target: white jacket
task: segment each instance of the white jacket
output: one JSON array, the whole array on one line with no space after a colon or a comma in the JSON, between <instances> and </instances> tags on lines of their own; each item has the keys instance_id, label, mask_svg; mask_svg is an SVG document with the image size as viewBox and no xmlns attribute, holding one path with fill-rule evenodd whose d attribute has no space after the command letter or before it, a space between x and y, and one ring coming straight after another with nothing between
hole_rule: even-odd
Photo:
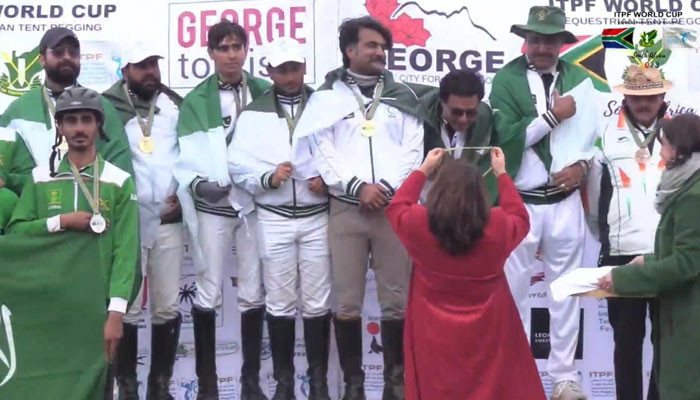
<instances>
[{"instance_id":1,"label":"white jacket","mask_svg":"<svg viewBox=\"0 0 700 400\"><path fill-rule=\"evenodd\" d=\"M603 170L607 168L612 186L612 195L607 216L609 231L610 255L632 255L653 253L655 233L660 217L654 206L656 191L662 172L665 167L660 155L661 144L657 135L650 160L642 166L634 159L635 153L639 148L628 128L624 116L620 112L620 116L611 118L606 125L601 137L601 147L597 152L590 169L587 185L589 208L589 224L594 232L598 232L599 204ZM642 132L638 137L643 138Z\"/></svg>"},{"instance_id":2,"label":"white jacket","mask_svg":"<svg viewBox=\"0 0 700 400\"><path fill-rule=\"evenodd\" d=\"M377 126L374 136L370 138L363 136L360 129L364 116L348 86L340 81L335 81L332 90L316 91L309 103L302 119L313 118L325 108L327 113L334 114L343 113L331 126L315 132L309 137L316 167L328 186L330 194L342 200L357 204L358 190L362 183L378 183L386 187L392 195L399 188L410 172L419 166L423 158L423 124L416 118L384 103L378 105L373 120ZM370 104L373 99L362 96L366 105ZM361 95L356 85L352 85L352 90Z\"/></svg>"},{"instance_id":3,"label":"white jacket","mask_svg":"<svg viewBox=\"0 0 700 400\"><path fill-rule=\"evenodd\" d=\"M327 210L328 197L317 195L309 189L307 179L320 176L314 165L308 138L301 139L293 152L289 130L286 120L275 112L250 109L243 112L237 121L235 133L228 149L229 170L235 184L253 195L257 206L287 217L300 217L312 215ZM292 178L283 183L277 188L270 187L269 181L276 169L277 165L288 161L292 163ZM284 107L293 118L298 105L285 104Z\"/></svg>"},{"instance_id":4,"label":"white jacket","mask_svg":"<svg viewBox=\"0 0 700 400\"><path fill-rule=\"evenodd\" d=\"M179 154L178 138L176 128L179 110L176 104L165 93L159 93L156 104L160 111L154 117L151 133L154 143L153 153L147 154L139 150L138 145L143 135L136 116L125 123L125 128L130 145L139 205L139 213L141 244L149 248L153 246L160 222L160 213L166 198L176 193L177 184L173 176L173 166Z\"/></svg>"}]
</instances>

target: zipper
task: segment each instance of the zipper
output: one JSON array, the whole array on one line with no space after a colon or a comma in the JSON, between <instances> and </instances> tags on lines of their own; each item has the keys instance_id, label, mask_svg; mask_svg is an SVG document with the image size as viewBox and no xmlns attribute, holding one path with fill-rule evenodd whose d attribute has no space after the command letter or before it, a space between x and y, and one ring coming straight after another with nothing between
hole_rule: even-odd
<instances>
[{"instance_id":1,"label":"zipper","mask_svg":"<svg viewBox=\"0 0 700 400\"><path fill-rule=\"evenodd\" d=\"M293 210L292 212L293 218L296 218L297 199L296 192L296 188L295 179L292 177L290 177L292 181L293 199ZM290 129L289 135L289 139L290 149L293 141L293 133ZM294 106L293 101L291 105L290 104L291 116L293 118L295 118L294 111ZM280 104L281 107L285 107L284 106Z\"/></svg>"},{"instance_id":2,"label":"zipper","mask_svg":"<svg viewBox=\"0 0 700 400\"><path fill-rule=\"evenodd\" d=\"M371 137L367 139L369 140L369 142L370 160L371 166L372 182L373 184L376 183L375 178L375 172L373 158L373 152L372 137Z\"/></svg>"},{"instance_id":3,"label":"zipper","mask_svg":"<svg viewBox=\"0 0 700 400\"><path fill-rule=\"evenodd\" d=\"M73 182L74 186L74 211L78 211L78 185L77 181L74 176Z\"/></svg>"}]
</instances>

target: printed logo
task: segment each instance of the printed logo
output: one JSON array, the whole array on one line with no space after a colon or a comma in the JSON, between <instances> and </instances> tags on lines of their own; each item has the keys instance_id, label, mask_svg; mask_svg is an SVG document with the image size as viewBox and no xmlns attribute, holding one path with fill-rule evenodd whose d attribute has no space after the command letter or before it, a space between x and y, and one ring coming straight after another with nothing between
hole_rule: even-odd
<instances>
[{"instance_id":1,"label":"printed logo","mask_svg":"<svg viewBox=\"0 0 700 400\"><path fill-rule=\"evenodd\" d=\"M100 204L100 209L103 211L108 212L110 211L109 202L107 199L101 199L99 200Z\"/></svg>"},{"instance_id":2,"label":"printed logo","mask_svg":"<svg viewBox=\"0 0 700 400\"><path fill-rule=\"evenodd\" d=\"M376 335L380 334L381 329L379 324L376 322L369 322L366 328L368 333L372 336L372 340L370 344L370 349L368 354L382 354L383 350L383 346L377 341Z\"/></svg>"},{"instance_id":3,"label":"printed logo","mask_svg":"<svg viewBox=\"0 0 700 400\"><path fill-rule=\"evenodd\" d=\"M180 383L180 387L184 388L185 389L184 398L186 400L195 400L198 390L197 380L190 380L188 381L184 381Z\"/></svg>"},{"instance_id":4,"label":"printed logo","mask_svg":"<svg viewBox=\"0 0 700 400\"><path fill-rule=\"evenodd\" d=\"M300 388L300 390L306 399L309 395L309 377L305 374L297 374L297 379L301 381Z\"/></svg>"},{"instance_id":5,"label":"printed logo","mask_svg":"<svg viewBox=\"0 0 700 400\"><path fill-rule=\"evenodd\" d=\"M51 205L60 205L61 203L61 190L59 189L51 189L53 190L48 190L48 204Z\"/></svg>"},{"instance_id":6,"label":"printed logo","mask_svg":"<svg viewBox=\"0 0 700 400\"><path fill-rule=\"evenodd\" d=\"M4 329L4 335L6 339L7 347L7 354L0 348L0 364L4 364L7 369L4 377L0 374L1 379L0 382L0 387L6 384L14 375L16 371L16 354L14 338L11 320L11 316L12 314L10 310L5 304L0 307L0 334Z\"/></svg>"},{"instance_id":7,"label":"printed logo","mask_svg":"<svg viewBox=\"0 0 700 400\"><path fill-rule=\"evenodd\" d=\"M7 72L0 75L0 93L16 97L19 97L30 90L41 85L40 74L42 68L39 62L39 46L34 49L17 56L15 51L13 50L11 55L6 52L0 53Z\"/></svg>"},{"instance_id":8,"label":"printed logo","mask_svg":"<svg viewBox=\"0 0 700 400\"><path fill-rule=\"evenodd\" d=\"M4 165L4 155L0 155L0 167L3 167Z\"/></svg>"},{"instance_id":9,"label":"printed logo","mask_svg":"<svg viewBox=\"0 0 700 400\"><path fill-rule=\"evenodd\" d=\"M652 30L648 32L643 32L640 36L640 38L639 45L646 48L652 47L657 36L657 32L656 30Z\"/></svg>"}]
</instances>

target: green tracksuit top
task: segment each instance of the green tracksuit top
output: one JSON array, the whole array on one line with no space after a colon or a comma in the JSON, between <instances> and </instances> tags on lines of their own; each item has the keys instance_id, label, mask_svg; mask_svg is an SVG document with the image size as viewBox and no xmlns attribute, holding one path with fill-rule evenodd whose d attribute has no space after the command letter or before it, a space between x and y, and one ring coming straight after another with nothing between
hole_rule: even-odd
<instances>
[{"instance_id":1,"label":"green tracksuit top","mask_svg":"<svg viewBox=\"0 0 700 400\"><path fill-rule=\"evenodd\" d=\"M108 222L108 228L101 234L87 233L100 241L100 253L105 271L105 278L108 282L110 298L130 299L135 281L139 276L136 271L138 264L139 245L138 236L138 203L133 178L126 172L106 161L98 154L98 163L100 175L100 213ZM55 177L51 177L48 166L40 166L33 169L31 180L25 185L8 227L9 234L36 235L61 232L59 215L76 211L92 212L90 205L73 176L68 161L68 157L64 157L58 166ZM93 189L93 168L92 163L80 170L80 174L91 194Z\"/></svg>"}]
</instances>

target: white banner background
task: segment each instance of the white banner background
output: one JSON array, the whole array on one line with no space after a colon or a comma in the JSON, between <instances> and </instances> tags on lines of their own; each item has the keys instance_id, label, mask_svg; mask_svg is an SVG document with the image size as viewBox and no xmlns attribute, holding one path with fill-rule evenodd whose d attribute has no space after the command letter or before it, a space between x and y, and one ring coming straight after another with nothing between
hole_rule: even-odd
<instances>
[{"instance_id":1,"label":"white banner background","mask_svg":"<svg viewBox=\"0 0 700 400\"><path fill-rule=\"evenodd\" d=\"M0 111L16 98L5 93L22 94L34 77L44 79L33 54L27 54L35 48L46 29L58 25L74 29L82 43L82 68L80 80L83 85L102 91L120 77L122 45L136 39L152 41L162 52L161 70L164 82L184 95L214 69L206 53L206 30L221 17L237 20L249 31L250 40L247 69L264 78L264 46L279 36L293 36L304 45L308 59L306 82L318 87L326 73L341 64L337 43L337 27L344 18L372 14L389 26L395 38L395 48L388 58L388 67L401 81L435 85L451 68L468 68L482 73L486 79L488 92L494 74L521 51L523 40L509 32L512 23L526 23L529 6L552 5L563 7L568 16L568 29L578 36L596 36L605 28L636 26L635 43L642 31L657 29L661 38L660 22L640 17L615 15L616 11L663 13L667 25L696 30L700 24L700 0L659 0L654 3L640 0L523 1L513 0L472 1L462 0L427 1L381 0L241 0L221 1L113 0L106 4L95 1L44 1L10 0L0 5L0 78ZM581 301L584 323L581 359L577 361L585 391L591 399L615 399L614 386L612 332L607 320L607 302L586 298ZM229 276L223 282L224 303L217 316L217 349L221 399L238 399L241 356L238 312L236 306L236 264L231 256ZM171 390L180 400L194 399L196 395L193 339L189 311L195 290L191 260L187 257L180 287L181 310L185 318ZM663 69L676 86L667 96L671 114L696 111L700 100L700 77L690 71L700 60L697 50L676 50ZM382 365L379 314L373 275L369 272L364 313L364 364L368 399L381 399ZM146 300L139 338L139 378L145 383L150 357L150 330ZM297 398L305 399L308 387L302 325L299 319L297 327ZM607 50L605 72L611 85L619 84L627 55L624 50ZM530 295L534 308L546 307L547 292L539 269L533 277ZM600 94L601 118L616 119L621 95ZM271 395L274 389L268 339L265 333L262 380L264 389ZM333 395L339 392L340 376L335 345L333 341L329 376ZM594 239L588 239L584 267L596 267L598 246ZM545 359L537 359L546 390L552 389L545 371ZM649 377L650 349L648 342L645 349L645 383ZM533 341L548 341L546 328Z\"/></svg>"}]
</instances>

